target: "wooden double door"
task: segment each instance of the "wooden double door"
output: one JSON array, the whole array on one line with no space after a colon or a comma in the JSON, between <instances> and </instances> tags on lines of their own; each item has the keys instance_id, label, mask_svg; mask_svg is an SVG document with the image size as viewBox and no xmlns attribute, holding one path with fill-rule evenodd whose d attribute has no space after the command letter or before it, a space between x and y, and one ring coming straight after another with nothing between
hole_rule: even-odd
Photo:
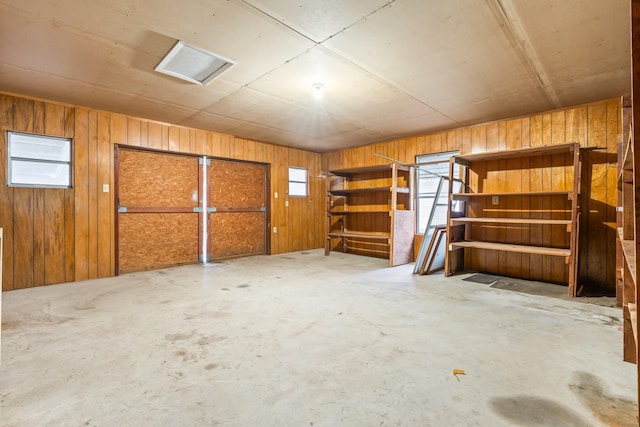
<instances>
[{"instance_id":1,"label":"wooden double door","mask_svg":"<svg viewBox=\"0 0 640 427\"><path fill-rule=\"evenodd\" d=\"M228 258L269 253L268 232L270 228L268 198L268 165L121 147L116 147L116 213L117 273L140 271Z\"/></svg>"}]
</instances>

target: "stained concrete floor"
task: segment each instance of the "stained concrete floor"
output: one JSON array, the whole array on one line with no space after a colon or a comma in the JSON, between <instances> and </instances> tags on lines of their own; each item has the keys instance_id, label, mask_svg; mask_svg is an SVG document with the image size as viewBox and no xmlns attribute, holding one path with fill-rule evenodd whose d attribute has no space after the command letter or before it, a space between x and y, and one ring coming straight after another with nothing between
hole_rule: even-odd
<instances>
[{"instance_id":1,"label":"stained concrete floor","mask_svg":"<svg viewBox=\"0 0 640 427\"><path fill-rule=\"evenodd\" d=\"M518 293L442 276L412 276L412 265L387 269L385 260L335 253L327 257L318 251L239 259L203 266L188 266L111 278L3 293L2 365L0 369L0 425L11 426L573 426L636 425L636 367L621 361L620 309ZM453 369L465 370L456 379Z\"/></svg>"}]
</instances>

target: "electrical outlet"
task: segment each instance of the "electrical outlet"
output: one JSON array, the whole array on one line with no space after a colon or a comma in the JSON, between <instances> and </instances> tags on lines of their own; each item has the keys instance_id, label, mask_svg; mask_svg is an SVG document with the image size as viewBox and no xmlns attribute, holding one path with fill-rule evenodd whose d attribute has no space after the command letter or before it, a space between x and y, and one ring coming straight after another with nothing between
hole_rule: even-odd
<instances>
[{"instance_id":1,"label":"electrical outlet","mask_svg":"<svg viewBox=\"0 0 640 427\"><path fill-rule=\"evenodd\" d=\"M498 205L499 203L499 196L492 196L492 205Z\"/></svg>"},{"instance_id":2,"label":"electrical outlet","mask_svg":"<svg viewBox=\"0 0 640 427\"><path fill-rule=\"evenodd\" d=\"M103 193L108 193L109 191L109 184L103 184L103 185L102 189Z\"/></svg>"},{"instance_id":3,"label":"electrical outlet","mask_svg":"<svg viewBox=\"0 0 640 427\"><path fill-rule=\"evenodd\" d=\"M277 199L278 197L278 192L274 192L274 198Z\"/></svg>"},{"instance_id":4,"label":"electrical outlet","mask_svg":"<svg viewBox=\"0 0 640 427\"><path fill-rule=\"evenodd\" d=\"M289 200L285 201L285 207L288 207L289 205L289 201L287 201Z\"/></svg>"},{"instance_id":5,"label":"electrical outlet","mask_svg":"<svg viewBox=\"0 0 640 427\"><path fill-rule=\"evenodd\" d=\"M273 228L273 233L276 234L277 232L277 228L275 225Z\"/></svg>"}]
</instances>

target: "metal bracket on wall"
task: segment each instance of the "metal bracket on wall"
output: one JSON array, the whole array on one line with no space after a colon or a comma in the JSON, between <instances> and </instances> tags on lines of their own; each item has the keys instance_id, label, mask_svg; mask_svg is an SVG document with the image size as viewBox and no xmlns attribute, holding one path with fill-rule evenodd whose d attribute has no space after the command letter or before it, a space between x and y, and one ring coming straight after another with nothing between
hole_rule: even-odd
<instances>
[{"instance_id":1,"label":"metal bracket on wall","mask_svg":"<svg viewBox=\"0 0 640 427\"><path fill-rule=\"evenodd\" d=\"M199 257L199 261L202 262L210 262L211 260L211 256L210 254L206 254L206 261L203 261L203 254L200 254Z\"/></svg>"},{"instance_id":2,"label":"metal bracket on wall","mask_svg":"<svg viewBox=\"0 0 640 427\"><path fill-rule=\"evenodd\" d=\"M201 207L194 207L193 210L193 212L201 213L204 212L203 208Z\"/></svg>"},{"instance_id":3,"label":"metal bracket on wall","mask_svg":"<svg viewBox=\"0 0 640 427\"><path fill-rule=\"evenodd\" d=\"M207 209L207 213L209 213L216 212L217 210L217 208L215 207L208 207Z\"/></svg>"},{"instance_id":4,"label":"metal bracket on wall","mask_svg":"<svg viewBox=\"0 0 640 427\"><path fill-rule=\"evenodd\" d=\"M201 165L205 164L205 160L206 161L206 165L209 166L211 165L211 159L207 158L199 158L199 164Z\"/></svg>"},{"instance_id":5,"label":"metal bracket on wall","mask_svg":"<svg viewBox=\"0 0 640 427\"><path fill-rule=\"evenodd\" d=\"M261 213L262 212L266 212L266 206L265 208L264 206L260 208Z\"/></svg>"},{"instance_id":6,"label":"metal bracket on wall","mask_svg":"<svg viewBox=\"0 0 640 427\"><path fill-rule=\"evenodd\" d=\"M118 213L126 213L127 211L127 207L118 207Z\"/></svg>"}]
</instances>

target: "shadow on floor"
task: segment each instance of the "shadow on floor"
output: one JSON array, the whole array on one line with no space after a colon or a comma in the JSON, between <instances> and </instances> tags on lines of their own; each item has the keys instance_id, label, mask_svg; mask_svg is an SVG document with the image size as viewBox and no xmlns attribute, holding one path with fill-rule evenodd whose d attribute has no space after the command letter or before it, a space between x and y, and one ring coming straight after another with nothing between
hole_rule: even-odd
<instances>
[{"instance_id":1,"label":"shadow on floor","mask_svg":"<svg viewBox=\"0 0 640 427\"><path fill-rule=\"evenodd\" d=\"M560 299L578 301L602 306L615 307L616 303L615 293L611 296L611 290L607 289L597 289L593 288L588 290L583 289L578 297L572 298L568 296L567 286L543 282L525 280L481 273L476 273L462 280L478 283L486 284L493 288L514 291L523 293Z\"/></svg>"}]
</instances>

